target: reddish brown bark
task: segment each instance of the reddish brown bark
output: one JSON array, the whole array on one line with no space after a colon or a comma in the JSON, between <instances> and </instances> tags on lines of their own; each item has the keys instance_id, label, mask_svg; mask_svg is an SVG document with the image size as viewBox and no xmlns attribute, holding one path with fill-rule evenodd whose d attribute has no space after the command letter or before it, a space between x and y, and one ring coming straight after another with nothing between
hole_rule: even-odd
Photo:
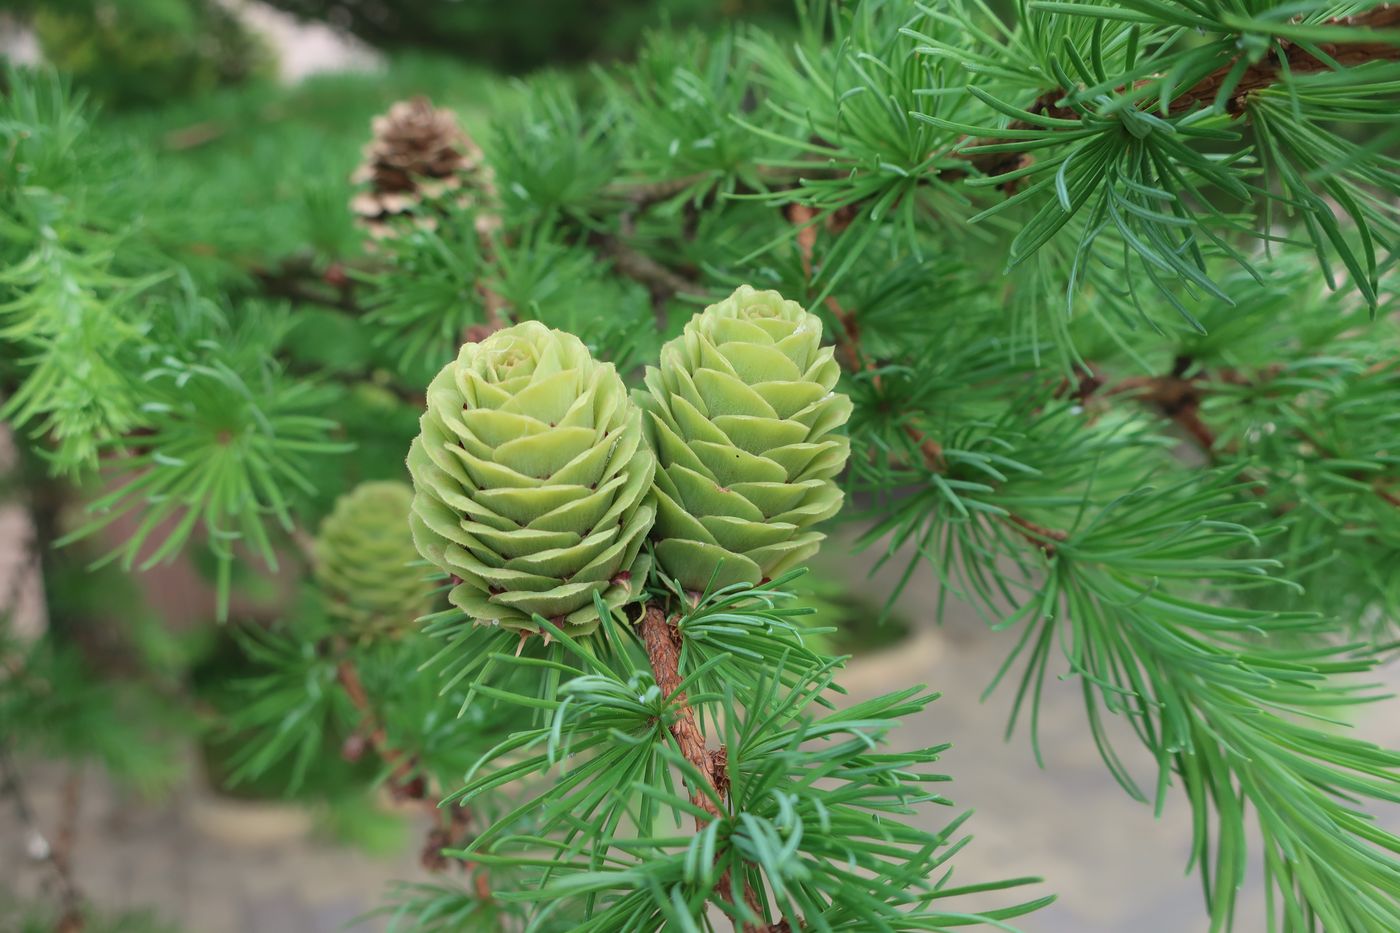
<instances>
[{"instance_id":1,"label":"reddish brown bark","mask_svg":"<svg viewBox=\"0 0 1400 933\"><path fill-rule=\"evenodd\" d=\"M383 762L390 767L389 788L396 799L424 800L427 793L426 783L421 775L414 773L418 771L416 758L392 746L383 727L375 716L372 705L355 668L351 660L345 659L337 666L338 679L348 698L362 716L361 732Z\"/></svg>"},{"instance_id":2,"label":"reddish brown bark","mask_svg":"<svg viewBox=\"0 0 1400 933\"><path fill-rule=\"evenodd\" d=\"M1243 116L1249 95L1279 83L1288 75L1308 74L1333 69L1332 62L1345 67L1353 67L1374 60L1400 60L1400 43L1368 40L1345 40L1318 44L1316 48L1333 61L1318 58L1290 40L1284 39L1278 42L1279 54L1270 53L1246 68L1225 102L1226 112L1235 117ZM1213 105L1238 61L1233 59L1174 97L1167 106L1170 116L1181 116L1199 108ZM1029 165L1032 158L1029 153L1014 151L967 153L963 157L983 175L994 176L1004 174ZM1363 13L1330 21L1329 25L1354 29L1385 29L1400 25L1400 5L1385 4ZM1071 108L1055 105L1065 92L1057 88L1043 94L1026 109L1030 113L1061 119L1077 119L1078 113ZM1033 122L1014 119L1007 128L1023 130L1037 128ZM974 141L974 145L1000 144L1006 140L989 138ZM960 174L944 171L943 177ZM1008 183L1005 188L1010 189L1015 183Z\"/></svg>"},{"instance_id":3,"label":"reddish brown bark","mask_svg":"<svg viewBox=\"0 0 1400 933\"><path fill-rule=\"evenodd\" d=\"M1024 539L1033 545L1043 550L1048 557L1053 557L1057 551L1056 542L1062 542L1068 539L1068 534L1062 530L1050 528L1030 521L1018 515L1011 514L1006 516L1006 520L1013 524Z\"/></svg>"},{"instance_id":4,"label":"reddish brown bark","mask_svg":"<svg viewBox=\"0 0 1400 933\"><path fill-rule=\"evenodd\" d=\"M727 754L725 749L709 750L694 712L680 686L683 679L680 673L681 635L659 606L648 604L644 609L639 626L653 675L660 690L674 705L676 716L668 728L684 757L699 773L715 796L723 801L727 788ZM712 797L701 788L692 788L690 801L709 815L695 817L696 831L703 829L710 821L724 816ZM763 916L754 889L745 881L742 896L747 906L758 918ZM725 870L714 887L728 897L734 895L730 872ZM770 928L767 924L735 923L745 933L766 933Z\"/></svg>"},{"instance_id":5,"label":"reddish brown bark","mask_svg":"<svg viewBox=\"0 0 1400 933\"><path fill-rule=\"evenodd\" d=\"M1233 115L1242 114L1248 94L1281 82L1286 74L1299 75L1331 70L1334 64L1317 57L1292 41L1284 39L1279 42L1280 55L1267 54L1246 69L1226 102L1226 110ZM1346 41L1318 43L1317 48L1342 67L1353 67L1374 60L1400 60L1400 42ZM1175 117L1214 103L1236 61L1232 60L1172 100L1168 111ZM1400 5L1384 4L1362 13L1329 21L1329 25L1377 30L1400 26Z\"/></svg>"},{"instance_id":6,"label":"reddish brown bark","mask_svg":"<svg viewBox=\"0 0 1400 933\"><path fill-rule=\"evenodd\" d=\"M653 604L645 607L640 626L649 661L657 684L663 694L675 705L676 717L669 728L683 756L693 765L717 797L718 788L705 738L683 691L679 690L682 679L679 672L680 632L666 619L662 610ZM723 815L709 795L701 789L694 789L690 800L714 819ZM696 816L696 828L701 829L709 820Z\"/></svg>"}]
</instances>

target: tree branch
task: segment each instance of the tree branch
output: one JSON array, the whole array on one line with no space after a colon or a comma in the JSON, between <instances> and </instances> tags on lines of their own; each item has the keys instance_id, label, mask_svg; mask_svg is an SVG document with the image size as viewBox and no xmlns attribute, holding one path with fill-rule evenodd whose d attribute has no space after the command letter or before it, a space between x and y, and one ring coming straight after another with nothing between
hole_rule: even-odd
<instances>
[{"instance_id":1,"label":"tree branch","mask_svg":"<svg viewBox=\"0 0 1400 933\"><path fill-rule=\"evenodd\" d=\"M1400 43L1366 38L1342 38L1337 41L1320 43L1315 47L1331 60L1319 58L1290 39L1278 39L1278 54L1267 54L1247 67L1224 103L1226 112L1233 117L1244 116L1248 95L1278 84L1288 77L1333 70L1335 66L1352 67L1376 60L1385 61L1400 60ZM1181 116L1199 108L1213 105L1239 60L1233 58L1172 98L1167 108L1170 116ZM620 186L611 192L629 200L640 212L705 179L706 175L700 174L635 186ZM971 153L959 151L950 154L970 164L981 176L997 176L1029 164L1030 153L1014 151ZM1386 3L1361 13L1329 20L1325 25L1351 30L1379 30L1400 26L1400 4ZM1028 112L1063 119L1078 119L1076 110L1055 104L1067 91L1058 88L1045 91L1026 108ZM794 184L798 179L831 169L815 159L811 168L798 172L788 169L773 173L779 184ZM947 167L936 174L945 180L956 180L968 173ZM1020 119L1009 122L1007 129L1038 129L1035 124ZM972 146L1005 142L998 139L971 139Z\"/></svg>"},{"instance_id":2,"label":"tree branch","mask_svg":"<svg viewBox=\"0 0 1400 933\"><path fill-rule=\"evenodd\" d=\"M669 729L683 756L699 773L713 794L706 794L702 788L693 788L690 794L690 801L704 811L709 817L695 816L696 831L701 830L711 820L725 817L714 801L726 799L728 778L726 773L727 755L723 747L716 751L709 751L694 712L680 686L683 680L679 665L681 642L679 630L669 621L659 606L650 603L645 606L639 625L649 662L659 690L675 706L676 716ZM755 892L746 881L743 887L743 900L756 917L763 917ZM726 869L715 888L733 896L730 873ZM745 933L764 933L770 928L765 924L735 923Z\"/></svg>"},{"instance_id":3,"label":"tree branch","mask_svg":"<svg viewBox=\"0 0 1400 933\"><path fill-rule=\"evenodd\" d=\"M1030 521L1016 514L1007 514L1006 520L1015 527L1020 536L1032 545L1041 549L1049 557L1054 557L1057 552L1057 544L1068 540L1068 534L1064 531L1047 527Z\"/></svg>"},{"instance_id":4,"label":"tree branch","mask_svg":"<svg viewBox=\"0 0 1400 933\"><path fill-rule=\"evenodd\" d=\"M676 706L676 719L668 729L676 740L682 755L697 769L715 795L720 796L705 738L685 694L680 688L682 678L679 672L680 633L665 617L663 610L654 604L648 604L641 619L640 628L649 661L657 684L663 695ZM715 819L724 816L710 796L697 789L691 793L691 801ZM703 828L707 821L696 816L697 829Z\"/></svg>"},{"instance_id":5,"label":"tree branch","mask_svg":"<svg viewBox=\"0 0 1400 933\"><path fill-rule=\"evenodd\" d=\"M333 261L323 270L317 268L313 256L292 256L271 267L255 267L249 271L265 294L296 302L311 303L338 310L353 316L361 316L366 310L354 299L354 280L343 263Z\"/></svg>"},{"instance_id":6,"label":"tree branch","mask_svg":"<svg viewBox=\"0 0 1400 933\"><path fill-rule=\"evenodd\" d=\"M30 838L31 855L48 866L58 893L60 913L53 933L80 933L86 924L83 906L85 899L72 871L72 858L81 793L80 773L72 770L64 782L61 795L61 815L58 833L52 843L41 831L38 819L24 791L8 742L0 740L0 793L10 797L21 822Z\"/></svg>"},{"instance_id":7,"label":"tree branch","mask_svg":"<svg viewBox=\"0 0 1400 933\"><path fill-rule=\"evenodd\" d=\"M647 287L651 294L654 305L663 303L674 295L698 295L704 292L698 284L627 244L620 236L606 235L599 239L599 249L608 258L619 273Z\"/></svg>"},{"instance_id":8,"label":"tree branch","mask_svg":"<svg viewBox=\"0 0 1400 933\"><path fill-rule=\"evenodd\" d=\"M1278 42L1281 55L1266 54L1246 69L1226 102L1226 111L1235 116L1242 114L1248 94L1278 84L1287 76L1333 70L1333 62L1344 67L1353 67L1374 60L1400 60L1400 44L1394 41L1352 40L1318 44L1317 48L1334 61L1320 59L1290 40L1283 39ZM1198 107L1213 105L1237 61L1233 59L1229 64L1214 71L1170 102L1168 111L1174 116L1185 114ZM1326 25L1357 29L1382 29L1400 25L1400 5L1386 3L1359 14L1329 20Z\"/></svg>"},{"instance_id":9,"label":"tree branch","mask_svg":"<svg viewBox=\"0 0 1400 933\"><path fill-rule=\"evenodd\" d=\"M396 800L424 800L427 795L426 780L418 771L417 758L392 746L383 727L379 722L353 662L348 658L344 658L337 664L337 678L352 704L362 715L361 731L380 759L390 768L389 787Z\"/></svg>"},{"instance_id":10,"label":"tree branch","mask_svg":"<svg viewBox=\"0 0 1400 933\"><path fill-rule=\"evenodd\" d=\"M1279 83L1287 77L1333 70L1334 66L1353 67L1374 60L1400 60L1400 43L1362 39L1346 39L1317 45L1318 50L1330 57L1330 61L1319 58L1289 39L1279 39L1278 54L1266 54L1246 68L1225 102L1225 110L1232 117L1244 116L1248 95ZM1171 116L1181 116L1199 108L1213 105L1239 61L1236 57L1205 76L1170 100L1168 111ZM997 176L1029 164L1031 157L1027 152L958 153L984 176ZM1326 24L1351 29L1382 29L1400 25L1400 5L1386 3L1360 14L1331 20ZM1064 89L1054 89L1044 93L1026 109L1031 113L1063 119L1076 119L1080 116L1076 110L1054 104L1066 93ZM1008 130L1038 129L1035 124L1019 119L1008 123ZM973 140L973 145L996 144L1002 139Z\"/></svg>"},{"instance_id":11,"label":"tree branch","mask_svg":"<svg viewBox=\"0 0 1400 933\"><path fill-rule=\"evenodd\" d=\"M337 664L337 678L350 701L363 717L359 733L347 740L341 754L349 760L358 759L366 743L391 770L388 785L394 799L421 803L430 820L430 826L420 852L420 863L429 871L442 872L450 865L442 850L460 843L471 823L472 811L460 805L441 810L429 796L426 778L419 772L420 764L416 756L395 747L388 739L387 733L375 714L372 703L352 661L347 656ZM485 901L491 898L488 874L484 868L469 861L463 863L464 870L475 871L475 886L478 897Z\"/></svg>"},{"instance_id":12,"label":"tree branch","mask_svg":"<svg viewBox=\"0 0 1400 933\"><path fill-rule=\"evenodd\" d=\"M840 305L835 297L829 295L824 303L839 325L835 340L843 366L852 374L872 369L874 364L865 358L860 345L861 333L856 316ZM813 266L812 259L817 231L812 224L816 214L812 208L798 204L786 205L785 216L797 229L796 236L805 271L810 279ZM916 446L925 466L933 473L944 474L948 466L942 446L911 423L905 422L902 431ZM1009 515L1007 519L1016 526L1022 537L1051 556L1055 553L1055 542L1067 540L1067 533L1039 525L1016 515ZM872 377L877 390L880 385L879 375Z\"/></svg>"},{"instance_id":13,"label":"tree branch","mask_svg":"<svg viewBox=\"0 0 1400 933\"><path fill-rule=\"evenodd\" d=\"M1225 369L1213 375L1201 371L1186 377L1193 360L1185 356L1177 358L1170 373L1158 376L1128 378L1107 387L1098 372L1092 372L1081 379L1073 395L1083 404L1096 394L1101 397L1127 395L1155 407L1182 430L1208 458L1218 463L1224 451L1219 450L1217 433L1201 418L1200 409L1212 382L1245 385L1271 378L1280 371L1277 365L1267 367L1253 379L1235 370ZM1384 478L1371 479L1371 489L1383 501L1400 509L1400 497L1386 486ZM1344 458L1310 433L1298 429L1303 439L1324 457L1335 460ZM1256 495L1267 495L1268 483L1248 472L1240 472L1240 478L1249 482ZM1363 482L1369 479L1365 474L1354 471L1347 476ZM1294 507L1289 503L1279 507L1284 510Z\"/></svg>"},{"instance_id":14,"label":"tree branch","mask_svg":"<svg viewBox=\"0 0 1400 933\"><path fill-rule=\"evenodd\" d=\"M700 172L680 177L653 182L634 184L619 183L608 188L605 193L621 198L629 203L633 212L643 212L655 205L671 198L692 186L715 178L715 172Z\"/></svg>"},{"instance_id":15,"label":"tree branch","mask_svg":"<svg viewBox=\"0 0 1400 933\"><path fill-rule=\"evenodd\" d=\"M1186 376L1193 362L1189 357L1179 356L1174 362L1172 371L1161 376L1128 378L1101 391L1104 398L1122 394L1129 394L1156 407L1194 441L1207 456L1215 457L1217 440L1215 432L1205 424L1200 415L1205 374L1201 373Z\"/></svg>"}]
</instances>

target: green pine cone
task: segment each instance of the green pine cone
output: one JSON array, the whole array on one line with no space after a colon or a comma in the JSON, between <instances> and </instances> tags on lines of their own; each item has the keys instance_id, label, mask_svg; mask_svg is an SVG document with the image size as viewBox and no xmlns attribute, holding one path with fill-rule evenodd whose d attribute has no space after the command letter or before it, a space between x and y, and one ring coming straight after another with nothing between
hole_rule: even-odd
<instances>
[{"instance_id":1,"label":"green pine cone","mask_svg":"<svg viewBox=\"0 0 1400 933\"><path fill-rule=\"evenodd\" d=\"M314 548L315 576L325 596L328 612L362 634L384 634L408 628L420 616L430 611L435 588L424 569L408 566L419 560L408 525L413 492L407 484L395 481L361 483L338 499L333 510L322 522Z\"/></svg>"},{"instance_id":2,"label":"green pine cone","mask_svg":"<svg viewBox=\"0 0 1400 933\"><path fill-rule=\"evenodd\" d=\"M419 553L461 581L450 591L450 601L478 622L534 631L533 613L575 633L590 632L598 623L594 594L614 608L637 597L645 581L650 559L639 553L656 514L648 496L656 459L644 442L641 411L634 405L613 366L595 361L579 338L527 321L463 346L457 359L435 376L427 391L427 408L407 458L416 491L411 522Z\"/></svg>"},{"instance_id":3,"label":"green pine cone","mask_svg":"<svg viewBox=\"0 0 1400 933\"><path fill-rule=\"evenodd\" d=\"M848 396L832 392L840 373L831 348L821 347L821 320L775 292L741 286L728 298L697 315L662 349L659 366L646 373L648 421L657 454L655 552L659 567L689 589L703 590L718 567L717 586L741 582L756 584L795 567L816 552L823 535L810 527L838 512L843 496L834 479L847 461L850 441L836 431L848 419L852 407Z\"/></svg>"}]
</instances>

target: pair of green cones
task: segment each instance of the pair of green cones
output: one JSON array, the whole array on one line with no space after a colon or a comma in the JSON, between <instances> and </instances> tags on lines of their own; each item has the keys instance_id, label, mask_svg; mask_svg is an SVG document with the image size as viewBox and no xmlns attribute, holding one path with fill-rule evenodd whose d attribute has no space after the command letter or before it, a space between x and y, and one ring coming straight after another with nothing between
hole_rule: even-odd
<instances>
[{"instance_id":1,"label":"pair of green cones","mask_svg":"<svg viewBox=\"0 0 1400 933\"><path fill-rule=\"evenodd\" d=\"M407 460L414 484L409 522L417 552L455 579L449 601L479 623L533 631L536 614L573 633L588 633L598 624L595 594L613 609L639 597L651 568L644 543L650 539L659 569L689 590L770 579L810 558L824 536L811 527L838 512L843 495L834 480L848 459L849 441L837 431L849 419L851 401L834 390L840 373L831 348L821 346L821 320L778 293L744 287L698 314L662 350L658 367L647 369L644 390L630 395L612 364L596 361L579 338L528 321L467 344L427 387L427 409ZM424 605L420 594L404 592L413 575L402 567L409 542L391 531L394 509L407 510L409 491L399 483L362 486L343 499L323 529L318 554L322 584L344 615L365 606L375 615ZM375 518L366 524L348 516L358 507Z\"/></svg>"}]
</instances>

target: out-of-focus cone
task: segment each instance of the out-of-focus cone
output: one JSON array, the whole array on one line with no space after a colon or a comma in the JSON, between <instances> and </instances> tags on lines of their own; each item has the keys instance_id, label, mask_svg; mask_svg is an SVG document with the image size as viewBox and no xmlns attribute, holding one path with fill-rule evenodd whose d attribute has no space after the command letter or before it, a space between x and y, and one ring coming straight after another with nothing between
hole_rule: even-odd
<instances>
[{"instance_id":1,"label":"out-of-focus cone","mask_svg":"<svg viewBox=\"0 0 1400 933\"><path fill-rule=\"evenodd\" d=\"M461 206L470 206L491 193L490 171L478 146L459 126L452 110L434 107L427 98L417 97L396 103L372 121L373 137L364 150L364 159L351 178L359 188L350 205L364 227L376 238L390 237L408 220L429 228L435 227L434 207L454 202Z\"/></svg>"}]
</instances>

